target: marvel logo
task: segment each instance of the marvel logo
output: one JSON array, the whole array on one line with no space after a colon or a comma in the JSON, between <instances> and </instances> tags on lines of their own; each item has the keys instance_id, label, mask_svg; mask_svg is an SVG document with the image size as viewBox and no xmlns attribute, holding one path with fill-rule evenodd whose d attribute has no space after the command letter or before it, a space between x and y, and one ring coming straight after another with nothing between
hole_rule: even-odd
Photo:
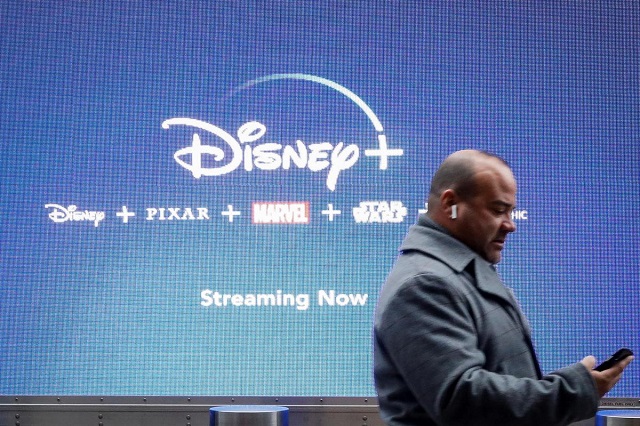
<instances>
[{"instance_id":1,"label":"marvel logo","mask_svg":"<svg viewBox=\"0 0 640 426\"><path fill-rule=\"evenodd\" d=\"M309 213L310 209L309 202L254 202L252 205L252 224L307 224L310 222Z\"/></svg>"}]
</instances>

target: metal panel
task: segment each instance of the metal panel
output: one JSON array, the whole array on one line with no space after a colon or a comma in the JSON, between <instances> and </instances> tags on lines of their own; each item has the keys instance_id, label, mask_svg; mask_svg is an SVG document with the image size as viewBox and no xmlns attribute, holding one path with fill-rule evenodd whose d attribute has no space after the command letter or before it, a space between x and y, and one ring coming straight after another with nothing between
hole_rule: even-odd
<instances>
[{"instance_id":1,"label":"metal panel","mask_svg":"<svg viewBox=\"0 0 640 426\"><path fill-rule=\"evenodd\" d=\"M289 424L293 426L345 426L349 425L368 426L385 426L378 414L377 402L375 398L271 397L78 397L0 396L0 426L19 426L32 425L63 426L75 425L118 426L209 426L209 409L214 406L225 405L253 405L277 404L289 408Z\"/></svg>"},{"instance_id":2,"label":"metal panel","mask_svg":"<svg viewBox=\"0 0 640 426\"><path fill-rule=\"evenodd\" d=\"M378 414L377 401L375 397L364 398L322 397L173 397L141 396L137 397L91 396L87 397L23 396L0 396L0 426L27 426L31 425L64 426L86 425L105 426L209 426L209 408L222 405L281 405L289 408L289 423L293 426L385 426ZM600 409L620 408L640 410L640 399L627 398L623 399L603 399ZM572 424L575 426L595 426L595 418Z\"/></svg>"}]
</instances>

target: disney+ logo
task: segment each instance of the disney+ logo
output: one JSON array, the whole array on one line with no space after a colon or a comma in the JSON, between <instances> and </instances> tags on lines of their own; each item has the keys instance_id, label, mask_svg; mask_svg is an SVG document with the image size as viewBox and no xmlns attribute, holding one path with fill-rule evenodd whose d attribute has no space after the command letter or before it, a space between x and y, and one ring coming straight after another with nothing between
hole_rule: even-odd
<instances>
[{"instance_id":1,"label":"disney+ logo","mask_svg":"<svg viewBox=\"0 0 640 426\"><path fill-rule=\"evenodd\" d=\"M290 169L294 166L300 169L307 169L312 172L327 170L326 186L331 191L335 191L340 173L354 166L359 160L361 151L358 145L352 144L323 142L307 144L301 140L296 140L294 145L283 145L275 142L257 143L267 132L266 126L258 121L249 121L239 127L235 136L214 124L191 118L179 117L166 120L162 123L162 128L169 129L173 126L187 126L194 130L190 146L182 148L174 153L174 160L181 166L191 172L194 178L199 179L204 176L219 176L233 172L241 167L248 172L255 169L264 170ZM404 155L402 149L390 149L378 118L364 101L348 89L332 81L317 76L302 74L275 74L250 81L234 90L244 90L255 85L274 80L289 79L304 80L325 85L347 97L366 114L377 132L377 148L364 150L364 156L379 157L379 169L387 170L389 157ZM213 136L220 142L221 146L202 144L201 131Z\"/></svg>"}]
</instances>

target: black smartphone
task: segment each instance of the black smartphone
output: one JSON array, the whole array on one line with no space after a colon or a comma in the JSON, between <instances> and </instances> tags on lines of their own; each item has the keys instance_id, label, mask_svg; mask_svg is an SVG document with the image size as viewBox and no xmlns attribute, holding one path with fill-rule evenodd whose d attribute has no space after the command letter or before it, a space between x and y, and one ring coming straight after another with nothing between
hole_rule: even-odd
<instances>
[{"instance_id":1,"label":"black smartphone","mask_svg":"<svg viewBox=\"0 0 640 426\"><path fill-rule=\"evenodd\" d=\"M633 355L633 353L630 349L626 348L621 348L614 354L610 358L606 360L594 369L598 371L602 371L606 370L610 368L627 357Z\"/></svg>"}]
</instances>

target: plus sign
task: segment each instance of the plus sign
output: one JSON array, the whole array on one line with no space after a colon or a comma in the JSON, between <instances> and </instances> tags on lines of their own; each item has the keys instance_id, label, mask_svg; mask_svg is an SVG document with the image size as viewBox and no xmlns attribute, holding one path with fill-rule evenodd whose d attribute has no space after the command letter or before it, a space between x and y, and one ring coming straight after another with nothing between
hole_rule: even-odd
<instances>
[{"instance_id":1,"label":"plus sign","mask_svg":"<svg viewBox=\"0 0 640 426\"><path fill-rule=\"evenodd\" d=\"M426 214L428 211L428 205L426 202L424 205L424 209L419 209L418 212L420 214Z\"/></svg>"},{"instance_id":2,"label":"plus sign","mask_svg":"<svg viewBox=\"0 0 640 426\"><path fill-rule=\"evenodd\" d=\"M135 217L135 213L133 212L128 212L127 206L123 206L121 212L116 213L116 216L121 217L124 224L128 223L130 217Z\"/></svg>"},{"instance_id":3,"label":"plus sign","mask_svg":"<svg viewBox=\"0 0 640 426\"><path fill-rule=\"evenodd\" d=\"M388 157L393 156L403 156L403 149L389 149L387 143L385 135L378 135L379 145L379 149L371 149L365 150L365 156L380 156L380 170L386 170L388 166Z\"/></svg>"},{"instance_id":4,"label":"plus sign","mask_svg":"<svg viewBox=\"0 0 640 426\"><path fill-rule=\"evenodd\" d=\"M232 205L227 205L227 210L221 212L221 215L225 216L229 216L228 217L229 222L233 222L235 216L239 216L241 214L240 211L236 211L234 210Z\"/></svg>"},{"instance_id":5,"label":"plus sign","mask_svg":"<svg viewBox=\"0 0 640 426\"><path fill-rule=\"evenodd\" d=\"M328 206L327 210L322 210L321 214L330 216L328 217L329 221L333 221L334 217L341 214L341 210L334 210L333 206L334 205L330 203L326 205Z\"/></svg>"}]
</instances>

